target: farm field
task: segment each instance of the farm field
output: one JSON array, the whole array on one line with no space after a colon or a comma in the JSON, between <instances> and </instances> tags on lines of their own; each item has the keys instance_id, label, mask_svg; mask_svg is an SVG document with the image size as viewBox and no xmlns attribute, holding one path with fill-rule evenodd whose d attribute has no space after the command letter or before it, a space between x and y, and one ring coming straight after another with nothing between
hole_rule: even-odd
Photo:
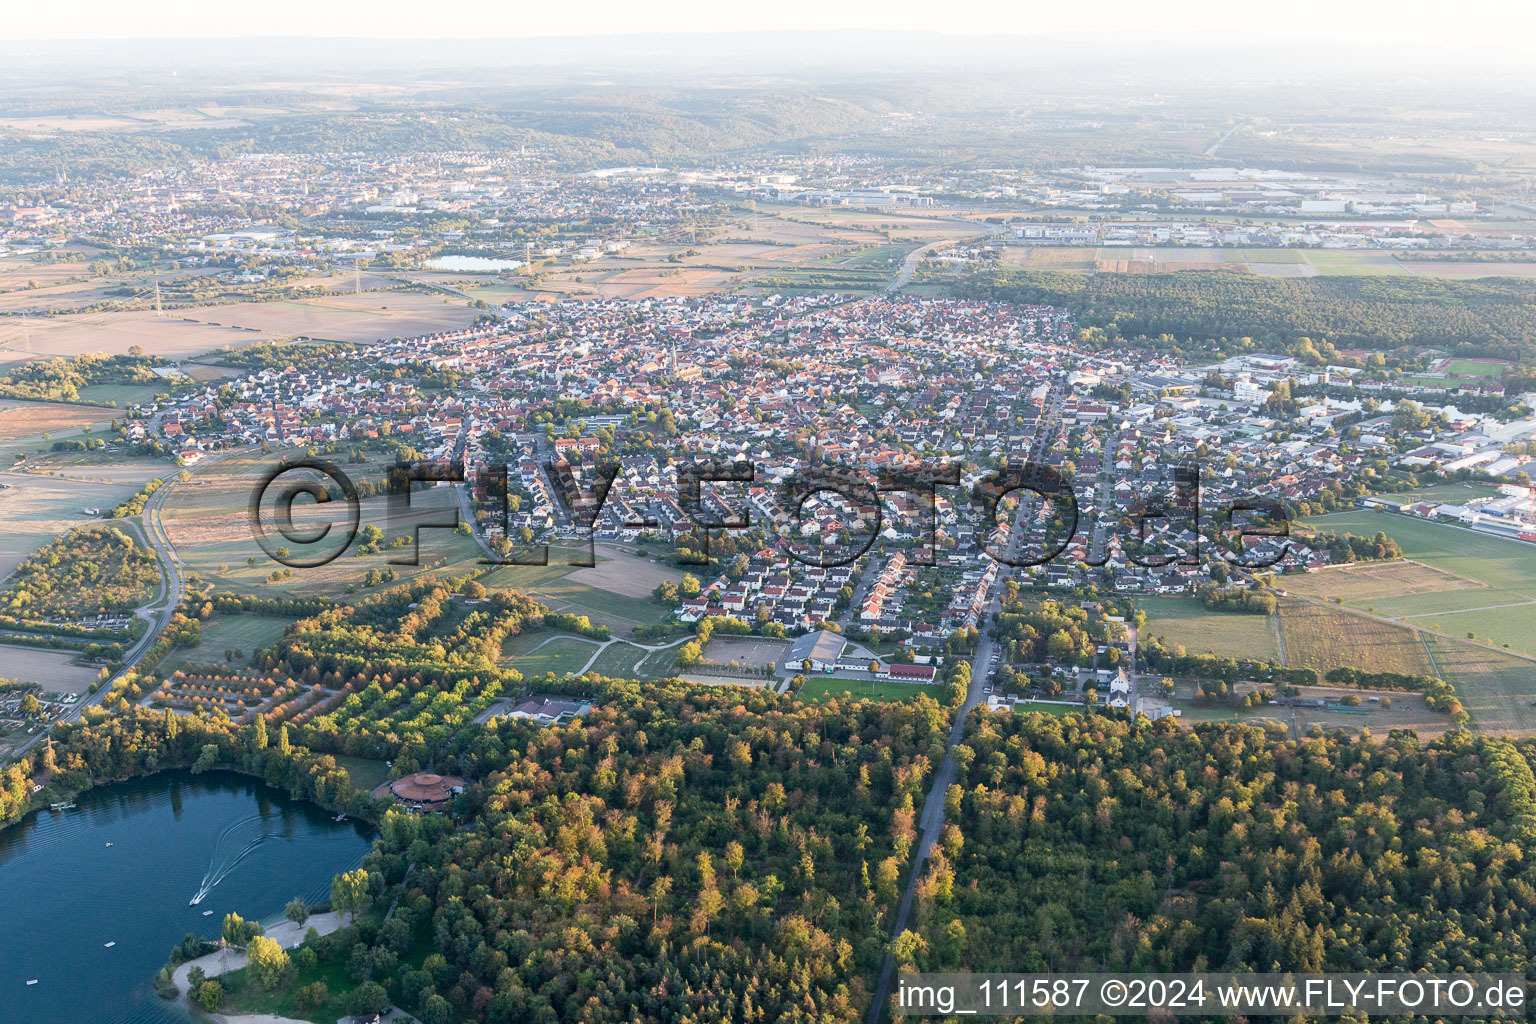
<instances>
[{"instance_id":1,"label":"farm field","mask_svg":"<svg viewBox=\"0 0 1536 1024\"><path fill-rule=\"evenodd\" d=\"M1001 259L1005 265L1022 266L1039 270L1094 270L1097 249L1063 246L1009 246L1004 249Z\"/></svg>"},{"instance_id":2,"label":"farm field","mask_svg":"<svg viewBox=\"0 0 1536 1024\"><path fill-rule=\"evenodd\" d=\"M1495 589L1529 593L1536 601L1536 545L1500 538L1459 527L1380 512L1358 510L1307 519L1306 526L1342 533L1347 532L1368 536L1380 531L1397 540L1407 557L1439 569L1483 583Z\"/></svg>"},{"instance_id":3,"label":"farm field","mask_svg":"<svg viewBox=\"0 0 1536 1024\"><path fill-rule=\"evenodd\" d=\"M68 356L99 352L115 355L124 355L136 344L150 355L175 361L221 348L236 348L284 336L287 332L266 332L255 329L214 324L198 319L209 314L210 309L197 309L197 318L170 312L161 317L152 310L63 314L42 319L29 318L24 324L16 318L0 318L0 364L22 362L41 357Z\"/></svg>"},{"instance_id":4,"label":"farm field","mask_svg":"<svg viewBox=\"0 0 1536 1024\"><path fill-rule=\"evenodd\" d=\"M1505 607L1486 607L1435 615L1415 616L1411 623L1453 634L1473 634L1475 639L1536 655L1536 603L1528 602L1523 604ZM1536 674L1536 665L1530 665L1531 671Z\"/></svg>"},{"instance_id":5,"label":"farm field","mask_svg":"<svg viewBox=\"0 0 1536 1024\"><path fill-rule=\"evenodd\" d=\"M492 569L480 579L488 589L514 589L527 594L556 611L588 616L596 624L607 625L617 635L626 636L635 625L650 625L663 620L671 610L651 601L650 592L662 579L680 580L682 572L635 555L632 550L613 544L597 544L594 551L598 565L589 567L564 564L569 560L587 557L578 548L550 547L548 566L506 566Z\"/></svg>"},{"instance_id":6,"label":"farm field","mask_svg":"<svg viewBox=\"0 0 1536 1024\"><path fill-rule=\"evenodd\" d=\"M1367 535L1381 530L1398 541L1410 561L1371 566L1358 566L1284 578L1279 585L1297 594L1326 599L1338 598L1345 604L1414 625L1459 635L1471 632L1481 639L1536 654L1536 547L1452 526L1383 513L1360 511L1315 518L1306 525Z\"/></svg>"},{"instance_id":7,"label":"farm field","mask_svg":"<svg viewBox=\"0 0 1536 1024\"><path fill-rule=\"evenodd\" d=\"M36 438L39 446L46 447L52 442L43 440L42 435L71 431L87 426L107 428L114 415L112 411L104 408L64 403L0 400L0 443Z\"/></svg>"},{"instance_id":8,"label":"farm field","mask_svg":"<svg viewBox=\"0 0 1536 1024\"><path fill-rule=\"evenodd\" d=\"M573 581L568 574L558 579L553 579L527 589L528 595L545 604L553 611L588 616L594 624L606 625L617 635L627 635L635 625L651 625L662 621L671 611L647 600L640 600Z\"/></svg>"},{"instance_id":9,"label":"farm field","mask_svg":"<svg viewBox=\"0 0 1536 1024\"><path fill-rule=\"evenodd\" d=\"M1468 601L1468 606L1493 603L1487 585L1411 560L1383 562L1364 562L1330 567L1317 572L1285 577L1281 584L1286 591L1310 597L1338 598L1347 604L1364 606L1367 602L1412 599L1426 595L1439 595L1449 592L1476 592L1458 595Z\"/></svg>"},{"instance_id":10,"label":"farm field","mask_svg":"<svg viewBox=\"0 0 1536 1024\"><path fill-rule=\"evenodd\" d=\"M401 583L425 572L452 567L470 568L482 554L474 540L449 529L427 528L433 523L449 521L458 504L452 488L429 488L411 493L411 509L392 524L384 495L361 500L361 526L377 525L389 539L409 535L421 525L418 566L392 564L391 560L412 556L412 547L388 547L375 554L358 557L356 545L328 564L313 568L293 568L290 575L271 582L268 575L285 567L269 557L253 536L249 504L264 475L276 465L276 457L254 453L194 467L189 482L175 485L163 504L162 521L184 569L235 593L269 596L343 596L349 586L360 587L368 570L394 571ZM345 525L346 513L310 503L295 503L293 520L298 531L309 531L324 523L335 523L337 535ZM309 549L297 544L290 549L294 558L310 557L333 549L322 542ZM356 480L382 473L382 467L348 466L345 471Z\"/></svg>"},{"instance_id":11,"label":"farm field","mask_svg":"<svg viewBox=\"0 0 1536 1024\"><path fill-rule=\"evenodd\" d=\"M1280 655L1274 622L1270 616L1208 611L1193 597L1156 596L1138 599L1136 606L1146 611L1147 621L1142 633L1159 636L1171 644L1183 645L1189 654L1205 653L1264 661L1280 661Z\"/></svg>"},{"instance_id":12,"label":"farm field","mask_svg":"<svg viewBox=\"0 0 1536 1024\"><path fill-rule=\"evenodd\" d=\"M1321 276L1385 276L1402 275L1408 273L1392 253L1372 250L1307 250L1305 254L1307 262L1311 264Z\"/></svg>"},{"instance_id":13,"label":"farm field","mask_svg":"<svg viewBox=\"0 0 1536 1024\"><path fill-rule=\"evenodd\" d=\"M1281 249L1250 248L1238 250L1225 250L1226 259L1231 260L1236 256L1245 262L1252 264L1303 264L1306 259L1304 252L1296 249Z\"/></svg>"},{"instance_id":14,"label":"farm field","mask_svg":"<svg viewBox=\"0 0 1536 1024\"><path fill-rule=\"evenodd\" d=\"M633 550L614 544L596 544L594 551L598 565L591 567L576 567L565 577L571 581L622 596L649 602L652 591L663 581L679 582L684 574L681 570L635 554Z\"/></svg>"},{"instance_id":15,"label":"farm field","mask_svg":"<svg viewBox=\"0 0 1536 1024\"><path fill-rule=\"evenodd\" d=\"M1344 611L1295 599L1282 599L1280 615L1287 667L1310 667L1322 674L1335 667L1351 667L1362 671L1410 674L1433 674L1433 668L1415 630L1406 627L1378 621Z\"/></svg>"},{"instance_id":16,"label":"farm field","mask_svg":"<svg viewBox=\"0 0 1536 1024\"><path fill-rule=\"evenodd\" d=\"M1090 271L1128 273L1165 273L1183 270L1225 270L1265 277L1368 276L1417 276L1467 280L1497 277L1536 278L1536 261L1400 260L1390 251L1329 249L1140 247L1132 246L1088 247L1049 245L1030 245L1026 242L1005 247L1001 259L1004 265L1040 270Z\"/></svg>"},{"instance_id":17,"label":"farm field","mask_svg":"<svg viewBox=\"0 0 1536 1024\"><path fill-rule=\"evenodd\" d=\"M810 677L796 693L797 698L803 701L821 701L831 698L842 698L846 692L854 699L872 699L884 701L913 699L922 693L939 702L945 697L945 687L940 685L927 685L877 681L842 680L824 677Z\"/></svg>"},{"instance_id":18,"label":"farm field","mask_svg":"<svg viewBox=\"0 0 1536 1024\"><path fill-rule=\"evenodd\" d=\"M1536 262L1507 261L1444 261L1412 260L1400 261L1399 265L1408 273L1420 276L1462 279L1472 279L1490 277L1536 278Z\"/></svg>"},{"instance_id":19,"label":"farm field","mask_svg":"<svg viewBox=\"0 0 1536 1024\"><path fill-rule=\"evenodd\" d=\"M57 470L54 475L36 472L0 471L0 512L0 523L5 524L0 536L0 577L7 575L29 554L70 529L100 519L84 512L85 508L98 508L106 512L130 497L145 481L173 467L163 463L128 461L118 465L96 465L84 467L79 471Z\"/></svg>"},{"instance_id":20,"label":"farm field","mask_svg":"<svg viewBox=\"0 0 1536 1024\"><path fill-rule=\"evenodd\" d=\"M92 277L88 262L40 262L28 257L0 257L0 291L9 292L15 291L33 292Z\"/></svg>"},{"instance_id":21,"label":"farm field","mask_svg":"<svg viewBox=\"0 0 1536 1024\"><path fill-rule=\"evenodd\" d=\"M467 327L479 313L463 300L434 293L379 291L283 301L238 303L204 307L188 312L187 316L207 324L234 327L281 337L302 336L324 340L365 343L392 337L402 337Z\"/></svg>"},{"instance_id":22,"label":"farm field","mask_svg":"<svg viewBox=\"0 0 1536 1024\"><path fill-rule=\"evenodd\" d=\"M1507 654L1442 637L1425 635L1424 640L1442 677L1454 685L1465 710L1472 716L1474 727L1488 732L1526 736L1536 735L1536 668L1536 663Z\"/></svg>"},{"instance_id":23,"label":"farm field","mask_svg":"<svg viewBox=\"0 0 1536 1024\"><path fill-rule=\"evenodd\" d=\"M943 234L945 221L891 212L870 225L859 211L819 211L760 202L757 214L736 210L739 220L720 224L701 235L640 242L617 253L604 253L589 261L576 262L564 257L541 263L538 282L513 274L500 281L476 281L465 289L480 300L498 302L536 298L555 300L569 296L628 298L701 295L713 291L758 290L766 274L847 273L876 275L883 270L887 234L918 239L927 231ZM979 234L979 229L968 225L950 229ZM418 272L407 272L414 281L427 279Z\"/></svg>"},{"instance_id":24,"label":"farm field","mask_svg":"<svg viewBox=\"0 0 1536 1024\"><path fill-rule=\"evenodd\" d=\"M46 690L64 693L84 693L98 678L101 666L74 664L75 652L17 646L0 645L0 659L4 665L3 672L5 678L38 683Z\"/></svg>"}]
</instances>

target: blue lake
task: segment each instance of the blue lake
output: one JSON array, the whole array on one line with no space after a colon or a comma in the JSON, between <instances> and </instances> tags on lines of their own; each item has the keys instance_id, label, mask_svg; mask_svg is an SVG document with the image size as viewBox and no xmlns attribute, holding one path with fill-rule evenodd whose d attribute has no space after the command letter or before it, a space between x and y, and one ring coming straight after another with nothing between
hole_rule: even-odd
<instances>
[{"instance_id":1,"label":"blue lake","mask_svg":"<svg viewBox=\"0 0 1536 1024\"><path fill-rule=\"evenodd\" d=\"M80 797L74 810L38 812L0 832L0 1024L185 1024L187 1015L155 994L150 981L186 932L216 939L225 913L234 911L249 919L273 921L295 895L315 903L328 898L332 875L355 867L370 847L373 831L365 823L336 822L323 810L250 778L216 771L201 775L173 772L98 788ZM200 892L205 894L199 905L188 904Z\"/></svg>"}]
</instances>

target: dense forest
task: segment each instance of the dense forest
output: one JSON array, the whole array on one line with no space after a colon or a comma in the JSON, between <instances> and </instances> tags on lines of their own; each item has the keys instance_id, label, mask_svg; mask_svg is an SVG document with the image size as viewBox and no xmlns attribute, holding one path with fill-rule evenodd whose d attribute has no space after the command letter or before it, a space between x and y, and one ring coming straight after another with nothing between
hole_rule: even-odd
<instances>
[{"instance_id":1,"label":"dense forest","mask_svg":"<svg viewBox=\"0 0 1536 1024\"><path fill-rule=\"evenodd\" d=\"M1359 739L1318 731L1296 742L1258 725L1129 722L1110 716L974 713L954 754L960 773L946 795L947 822L918 880L912 929L886 941L915 847L922 798L944 753L949 716L933 700L805 703L761 690L588 679L579 682L599 705L580 720L550 728L504 717L456 732L443 762L472 781L450 820L384 812L328 757L294 743L288 726L181 717L140 708L130 687L6 772L0 814L15 814L34 779L71 792L98 781L175 767L235 767L322 803L381 821L381 837L357 874L358 926L293 951L259 985L312 996L325 1013L386 998L432 1022L851 1022L863 1019L887 949L906 967L990 970L1451 970L1524 972L1536 939L1536 867L1523 854L1536 839L1536 745L1456 732L1428 745L1409 732ZM334 987L338 962L351 984Z\"/></svg>"},{"instance_id":2,"label":"dense forest","mask_svg":"<svg viewBox=\"0 0 1536 1024\"><path fill-rule=\"evenodd\" d=\"M1327 340L1337 346L1391 349L1403 346L1431 346L1465 354L1529 361L1536 353L1536 281L1514 279L1449 280L1413 277L1362 277L1264 278L1218 273L1184 272L1165 274L1077 274L1058 272L1003 271L966 281L960 290L973 297L1055 305L1072 309L1082 326L1126 338L1169 336L1173 339L1251 339L1255 345L1282 348L1303 337Z\"/></svg>"},{"instance_id":3,"label":"dense forest","mask_svg":"<svg viewBox=\"0 0 1536 1024\"><path fill-rule=\"evenodd\" d=\"M291 744L286 725L270 733L260 716L246 727L132 707L135 692L73 725L7 774L0 812L17 808L32 777L75 790L96 781L175 767L231 767L257 775L300 796L381 820L381 840L364 862L362 886L377 896L392 888L409 926L381 926L377 916L347 937L364 948L336 949L337 940L309 943L325 961L349 956L354 983L381 986L390 999L428 1019L509 1022L852 1022L863 1019L917 833L918 808L943 750L949 717L933 700L809 704L760 690L591 680L603 703L580 721L547 729L529 721L499 718L462 736L456 761L477 783L456 810L460 825L379 810L329 758ZM277 985L313 986L317 959L296 954ZM336 992L338 1008L356 994Z\"/></svg>"},{"instance_id":4,"label":"dense forest","mask_svg":"<svg viewBox=\"0 0 1536 1024\"><path fill-rule=\"evenodd\" d=\"M1379 971L1447 970L1528 972L1536 939L1536 867L1525 854L1536 835L1536 780L1528 760L1534 746L1457 731L1430 745L1398 731L1374 741L1318 732L1296 743L1252 725L1204 723L1184 730L1168 721L1138 726L1107 718L980 714L970 719L958 757L962 776L949 792L950 821L918 887L917 930L896 943L899 957L922 968L1024 971L1098 970Z\"/></svg>"},{"instance_id":5,"label":"dense forest","mask_svg":"<svg viewBox=\"0 0 1536 1024\"><path fill-rule=\"evenodd\" d=\"M409 883L434 900L436 948L453 968L437 991L458 1008L489 1022L839 1022L860 1020L886 949L882 937L916 838L916 809L942 750L948 716L933 701L805 704L761 691L615 683L606 704L573 725L545 730L526 722L499 720L473 738L475 763L494 767L473 794L475 825L447 836L436 848L412 847L410 832L385 840L375 866L389 878L399 878L410 860L420 865ZM398 996L408 1008L427 1001L406 979Z\"/></svg>"}]
</instances>

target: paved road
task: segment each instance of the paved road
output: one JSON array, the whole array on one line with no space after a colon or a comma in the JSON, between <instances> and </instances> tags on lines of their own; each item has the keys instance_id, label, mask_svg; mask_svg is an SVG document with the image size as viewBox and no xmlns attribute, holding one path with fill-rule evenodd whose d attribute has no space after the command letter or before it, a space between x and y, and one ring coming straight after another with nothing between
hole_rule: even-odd
<instances>
[{"instance_id":1,"label":"paved road","mask_svg":"<svg viewBox=\"0 0 1536 1024\"><path fill-rule=\"evenodd\" d=\"M907 928L917 882L945 822L945 800L948 788L957 778L958 771L952 749L963 738L965 720L973 709L984 702L997 646L987 629L999 613L1006 580L1015 578L1016 568L1003 564L990 588L979 623L979 639L972 661L972 677L965 701L959 709L947 739L947 749L924 803L919 820L921 838L912 864L910 876L891 933L892 940ZM888 953L867 1019L867 1024L878 1024L887 1004L896 969L895 958ZM1048 398L1048 407L1040 421L1042 428L1035 439L1030 458L1039 461L1044 456L1051 437L1050 425L1060 413L1062 395L1054 387ZM1016 560L1025 531L1016 524L1010 532L1006 556ZM1134 653L1135 633L1132 624L1130 636ZM1132 672L1136 665L1132 654Z\"/></svg>"},{"instance_id":2,"label":"paved road","mask_svg":"<svg viewBox=\"0 0 1536 1024\"><path fill-rule=\"evenodd\" d=\"M946 753L924 802L919 820L920 840L913 860L908 881L891 933L892 940L907 928L916 887L926 862L945 822L945 803L948 787L956 781L958 770L952 751L963 737L965 720L973 709L984 702L997 646L988 633L988 628L1000 610L1004 583L1015 570L1003 564L989 588L982 615L978 621L979 639L971 660L972 674L965 701L958 710L947 738ZM877 1024L886 1006L896 967L894 957L888 953L867 1020L869 1024ZM1014 529L1011 533L1006 557L1017 558L1022 530Z\"/></svg>"},{"instance_id":3,"label":"paved road","mask_svg":"<svg viewBox=\"0 0 1536 1024\"><path fill-rule=\"evenodd\" d=\"M1222 145L1229 140L1233 134L1247 123L1246 119L1237 123L1219 138L1218 140L1205 150L1203 155L1211 157L1215 156Z\"/></svg>"},{"instance_id":4,"label":"paved road","mask_svg":"<svg viewBox=\"0 0 1536 1024\"><path fill-rule=\"evenodd\" d=\"M929 244L914 250L907 255L901 267L893 280L886 290L888 294L895 294L901 291L913 278L921 261L931 252L954 244L954 239L946 239Z\"/></svg>"}]
</instances>

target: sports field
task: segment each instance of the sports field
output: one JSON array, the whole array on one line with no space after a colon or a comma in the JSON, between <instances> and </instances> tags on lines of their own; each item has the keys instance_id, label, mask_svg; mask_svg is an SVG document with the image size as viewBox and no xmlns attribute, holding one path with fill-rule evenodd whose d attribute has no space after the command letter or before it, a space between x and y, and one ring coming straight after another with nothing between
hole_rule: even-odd
<instances>
[{"instance_id":1,"label":"sports field","mask_svg":"<svg viewBox=\"0 0 1536 1024\"><path fill-rule=\"evenodd\" d=\"M718 664L734 663L751 666L766 666L775 664L786 655L791 645L785 642L748 636L713 635L704 653L707 659Z\"/></svg>"},{"instance_id":2,"label":"sports field","mask_svg":"<svg viewBox=\"0 0 1536 1024\"><path fill-rule=\"evenodd\" d=\"M1509 367L1508 363L1486 360L1455 359L1447 362L1443 367L1444 372L1463 377L1496 378L1502 376Z\"/></svg>"},{"instance_id":3,"label":"sports field","mask_svg":"<svg viewBox=\"0 0 1536 1024\"><path fill-rule=\"evenodd\" d=\"M1424 485L1414 488L1395 491L1382 496L1406 503L1420 501L1460 504L1478 497L1491 497L1500 495L1499 487L1493 485L1473 481Z\"/></svg>"}]
</instances>

